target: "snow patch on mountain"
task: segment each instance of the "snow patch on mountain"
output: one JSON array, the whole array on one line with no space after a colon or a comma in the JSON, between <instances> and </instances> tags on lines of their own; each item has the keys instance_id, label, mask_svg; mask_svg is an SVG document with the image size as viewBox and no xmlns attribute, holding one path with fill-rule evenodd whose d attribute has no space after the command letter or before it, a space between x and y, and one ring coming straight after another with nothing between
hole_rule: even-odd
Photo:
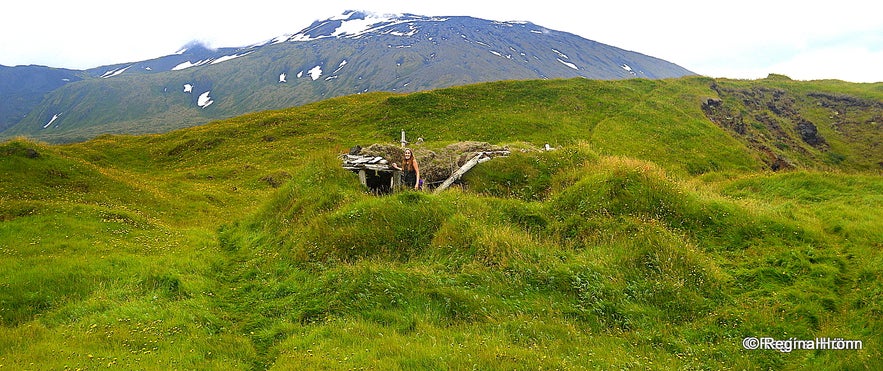
<instances>
[{"instance_id":1,"label":"snow patch on mountain","mask_svg":"<svg viewBox=\"0 0 883 371\"><path fill-rule=\"evenodd\" d=\"M261 45L269 45L282 43L287 41L291 39L292 35L290 34L284 34L286 35L281 35L272 39Z\"/></svg>"},{"instance_id":2,"label":"snow patch on mountain","mask_svg":"<svg viewBox=\"0 0 883 371\"><path fill-rule=\"evenodd\" d=\"M212 98L209 95L211 91L207 91L203 93L198 97L197 105L202 108L206 108L214 102Z\"/></svg>"},{"instance_id":3,"label":"snow patch on mountain","mask_svg":"<svg viewBox=\"0 0 883 371\"><path fill-rule=\"evenodd\" d=\"M44 126L43 124L43 129L45 129L47 128L57 120L61 114L62 113L60 113L53 115L53 116Z\"/></svg>"},{"instance_id":4,"label":"snow patch on mountain","mask_svg":"<svg viewBox=\"0 0 883 371\"><path fill-rule=\"evenodd\" d=\"M419 32L418 28L414 25L409 23L408 28L409 26L409 30L408 32L404 32L393 30L388 33L389 34L395 36L405 37L409 37L413 36Z\"/></svg>"},{"instance_id":5,"label":"snow patch on mountain","mask_svg":"<svg viewBox=\"0 0 883 371\"><path fill-rule=\"evenodd\" d=\"M121 74L131 67L133 66L131 65L126 67L114 70L112 70L105 72L102 76L101 74L101 78L107 78L119 75Z\"/></svg>"},{"instance_id":6,"label":"snow patch on mountain","mask_svg":"<svg viewBox=\"0 0 883 371\"><path fill-rule=\"evenodd\" d=\"M317 39L312 37L311 37L307 34L300 33L289 37L281 42L287 41L296 42L311 41Z\"/></svg>"},{"instance_id":7,"label":"snow patch on mountain","mask_svg":"<svg viewBox=\"0 0 883 371\"><path fill-rule=\"evenodd\" d=\"M202 59L195 62L188 60L177 65L171 68L172 71L178 71L194 67L202 66L208 64L212 65L224 62L246 56L254 52L254 50L249 50L244 52L221 56L222 57ZM240 51L243 49L239 49Z\"/></svg>"},{"instance_id":8,"label":"snow patch on mountain","mask_svg":"<svg viewBox=\"0 0 883 371\"><path fill-rule=\"evenodd\" d=\"M559 58L557 58L558 61L563 64L575 70L579 70L579 68L574 64L573 63L567 62Z\"/></svg>"},{"instance_id":9,"label":"snow patch on mountain","mask_svg":"<svg viewBox=\"0 0 883 371\"><path fill-rule=\"evenodd\" d=\"M362 19L351 19L343 21L340 26L330 35L334 37L347 36L356 36L370 31L375 25L392 21L395 19L387 16L380 16L370 15Z\"/></svg>"},{"instance_id":10,"label":"snow patch on mountain","mask_svg":"<svg viewBox=\"0 0 883 371\"><path fill-rule=\"evenodd\" d=\"M630 66L626 64L622 64L621 67L632 75L635 76L637 76L637 74Z\"/></svg>"},{"instance_id":11,"label":"snow patch on mountain","mask_svg":"<svg viewBox=\"0 0 883 371\"><path fill-rule=\"evenodd\" d=\"M322 75L322 71L321 67L317 65L308 71L307 71L310 75L312 79L314 81L318 79Z\"/></svg>"},{"instance_id":12,"label":"snow patch on mountain","mask_svg":"<svg viewBox=\"0 0 883 371\"><path fill-rule=\"evenodd\" d=\"M241 57L245 56L251 53L251 51L241 54L237 54L225 56L220 57L210 62L210 64L215 64L227 61Z\"/></svg>"},{"instance_id":13,"label":"snow patch on mountain","mask_svg":"<svg viewBox=\"0 0 883 371\"><path fill-rule=\"evenodd\" d=\"M570 59L569 58L567 55L556 49L552 49L553 52L557 54L560 58L566 59Z\"/></svg>"},{"instance_id":14,"label":"snow patch on mountain","mask_svg":"<svg viewBox=\"0 0 883 371\"><path fill-rule=\"evenodd\" d=\"M379 14L361 11L347 11L342 14L322 21L318 21L311 27L293 35L285 35L272 39L267 43L296 42L312 41L323 38L358 38L366 34L373 33L387 34L395 36L409 37L414 35L420 31L412 22L419 21L432 21L439 22L447 20L447 18L417 16L405 14ZM395 27L404 24L408 24L408 31L403 31Z\"/></svg>"},{"instance_id":15,"label":"snow patch on mountain","mask_svg":"<svg viewBox=\"0 0 883 371\"><path fill-rule=\"evenodd\" d=\"M211 59L205 59L207 60L202 60L198 61L195 63L188 61L179 64L172 68L172 71L177 71L182 70L193 67L204 65L211 62L213 60Z\"/></svg>"},{"instance_id":16,"label":"snow patch on mountain","mask_svg":"<svg viewBox=\"0 0 883 371\"><path fill-rule=\"evenodd\" d=\"M346 59L345 61L344 59L339 65L337 69L331 73L332 75L335 74L341 70L347 63Z\"/></svg>"}]
</instances>

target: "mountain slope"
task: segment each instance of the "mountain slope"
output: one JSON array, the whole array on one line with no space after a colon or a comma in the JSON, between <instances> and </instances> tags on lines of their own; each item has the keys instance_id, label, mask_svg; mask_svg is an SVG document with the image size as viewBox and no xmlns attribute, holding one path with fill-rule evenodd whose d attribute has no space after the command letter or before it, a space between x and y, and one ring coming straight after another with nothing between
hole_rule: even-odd
<instances>
[{"instance_id":1,"label":"mountain slope","mask_svg":"<svg viewBox=\"0 0 883 371\"><path fill-rule=\"evenodd\" d=\"M6 131L4 135L26 135L50 141L80 140L104 133L148 133L201 124L214 119L234 116L249 112L293 106L337 96L377 91L410 92L486 81L582 77L594 79L665 78L692 75L690 71L666 61L592 41L564 32L549 30L533 24L495 22L467 17L427 17L412 15L382 17L356 12L348 12L342 16L315 23L297 34L279 37L268 42L239 49L206 50L198 47L185 50L182 54L141 62L111 66L90 70L93 78L63 87L53 92L14 128Z\"/></svg>"},{"instance_id":2,"label":"mountain slope","mask_svg":"<svg viewBox=\"0 0 883 371\"><path fill-rule=\"evenodd\" d=\"M0 132L16 124L25 118L32 109L40 104L46 94L66 84L84 79L83 73L79 71L38 66L27 66L9 67L0 65L0 105Z\"/></svg>"}]
</instances>

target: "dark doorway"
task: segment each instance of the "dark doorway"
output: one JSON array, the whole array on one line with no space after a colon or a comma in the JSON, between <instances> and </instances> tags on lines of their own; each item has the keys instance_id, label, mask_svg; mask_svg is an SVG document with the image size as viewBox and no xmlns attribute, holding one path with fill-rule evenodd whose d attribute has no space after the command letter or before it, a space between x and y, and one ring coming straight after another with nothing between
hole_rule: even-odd
<instances>
[{"instance_id":1,"label":"dark doorway","mask_svg":"<svg viewBox=\"0 0 883 371\"><path fill-rule=\"evenodd\" d=\"M365 184L369 189L371 193L381 195L392 193L392 178L397 172L363 170L365 173Z\"/></svg>"}]
</instances>

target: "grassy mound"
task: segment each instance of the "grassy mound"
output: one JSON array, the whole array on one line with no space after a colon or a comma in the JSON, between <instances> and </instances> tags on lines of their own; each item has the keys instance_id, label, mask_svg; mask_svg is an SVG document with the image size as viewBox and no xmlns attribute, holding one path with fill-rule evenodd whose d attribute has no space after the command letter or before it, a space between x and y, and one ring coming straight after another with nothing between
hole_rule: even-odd
<instances>
[{"instance_id":1,"label":"grassy mound","mask_svg":"<svg viewBox=\"0 0 883 371\"><path fill-rule=\"evenodd\" d=\"M243 288L224 300L245 331L256 334L257 353L282 362L287 367L323 367L336 363L355 367L365 361L382 368L405 368L417 361L421 367L527 365L534 367L589 367L601 364L628 367L659 365L686 367L728 367L733 360L746 367L780 367L794 363L815 364L821 360L772 352L746 355L740 340L751 334L784 334L809 338L834 330L870 340L870 333L830 323L855 305L848 293L861 275L847 270L849 255L835 248L829 236L773 213L677 180L652 163L627 158L598 156L582 146L559 151L516 155L513 164L503 164L504 158L469 177L503 179L531 166L540 176L543 201L524 200L517 193L503 192L510 197L487 196L503 189L481 185L437 195L409 192L380 197L360 193L352 175L319 161L304 167L275 199L249 222L229 227L220 236L237 256L236 263L224 269L224 284ZM427 344L426 339L437 336L448 340L467 339L484 347L455 348L451 342ZM839 365L867 365L860 353L836 358ZM568 346L607 357L598 359L564 350ZM381 333L392 338L369 340L369 348L359 338ZM411 350L394 341L414 340L421 345ZM458 349L468 355L467 360L450 356ZM537 351L557 355L548 359L536 358ZM316 357L288 357L305 351ZM600 338L621 340L598 344ZM616 358L628 353L629 362Z\"/></svg>"}]
</instances>

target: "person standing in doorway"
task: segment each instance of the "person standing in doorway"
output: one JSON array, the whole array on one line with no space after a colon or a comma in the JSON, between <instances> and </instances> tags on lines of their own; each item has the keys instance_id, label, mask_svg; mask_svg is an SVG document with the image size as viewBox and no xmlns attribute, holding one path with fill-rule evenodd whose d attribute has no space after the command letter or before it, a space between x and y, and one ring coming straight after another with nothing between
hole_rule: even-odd
<instances>
[{"instance_id":1,"label":"person standing in doorway","mask_svg":"<svg viewBox=\"0 0 883 371\"><path fill-rule=\"evenodd\" d=\"M413 153L409 148L405 148L404 151L402 167L400 167L395 163L391 164L394 168L403 172L402 177L403 184L407 187L410 187L416 190L419 190L421 181L420 176L420 172L418 163L413 155Z\"/></svg>"}]
</instances>

